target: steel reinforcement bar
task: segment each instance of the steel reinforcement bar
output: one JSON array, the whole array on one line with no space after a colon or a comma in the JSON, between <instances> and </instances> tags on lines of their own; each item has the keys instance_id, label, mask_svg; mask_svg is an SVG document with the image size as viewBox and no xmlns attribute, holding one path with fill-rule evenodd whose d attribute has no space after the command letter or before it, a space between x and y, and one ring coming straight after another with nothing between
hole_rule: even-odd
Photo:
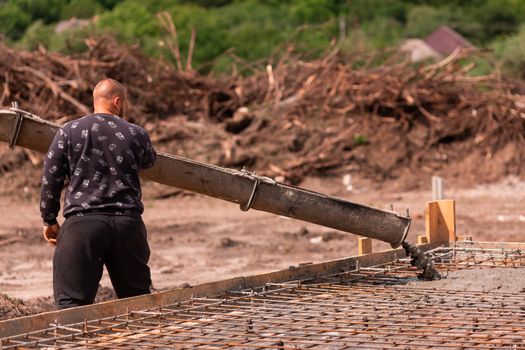
<instances>
[{"instance_id":1,"label":"steel reinforcement bar","mask_svg":"<svg viewBox=\"0 0 525 350\"><path fill-rule=\"evenodd\" d=\"M525 299L518 293L449 290L414 286L417 272L404 257L374 266L356 266L352 269L281 282L269 282L257 288L248 288L226 292L222 295L196 297L143 310L135 310L99 319L69 324L53 323L42 329L1 339L3 349L22 348L46 348L61 349L78 348L101 349L145 348L172 349L188 348L211 349L351 349L355 348L380 349L516 349L525 348ZM501 267L522 269L525 273L525 256L520 249L500 249L456 247L441 247L427 252L442 271Z\"/></svg>"}]
</instances>

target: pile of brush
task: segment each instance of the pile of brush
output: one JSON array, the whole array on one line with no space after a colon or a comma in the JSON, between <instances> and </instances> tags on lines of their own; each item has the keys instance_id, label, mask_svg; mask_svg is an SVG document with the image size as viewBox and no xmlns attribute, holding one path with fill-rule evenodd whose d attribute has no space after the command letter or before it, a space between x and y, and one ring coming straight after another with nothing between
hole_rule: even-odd
<instances>
[{"instance_id":1,"label":"pile of brush","mask_svg":"<svg viewBox=\"0 0 525 350\"><path fill-rule=\"evenodd\" d=\"M523 82L505 80L496 73L483 76L471 74L475 52L457 51L440 62L414 65L396 50L364 55L349 55L335 49L319 60L304 61L285 53L278 62L261 67L248 77L230 76L215 78L144 56L134 47L120 45L108 36L87 41L89 51L73 56L64 56L42 50L27 52L0 46L0 106L16 100L22 108L47 119L65 122L90 112L92 87L103 77L113 77L128 87L131 103L129 119L146 127L159 149L210 163L237 168L246 166L261 173L295 183L310 175L358 173L379 180L410 176L419 177L453 167L454 174L489 181L511 174L524 175L525 149L525 99L519 94L523 91ZM14 170L27 159L38 165L40 158L30 153L14 156L0 150L0 160L9 167L1 167L4 173Z\"/></svg>"}]
</instances>

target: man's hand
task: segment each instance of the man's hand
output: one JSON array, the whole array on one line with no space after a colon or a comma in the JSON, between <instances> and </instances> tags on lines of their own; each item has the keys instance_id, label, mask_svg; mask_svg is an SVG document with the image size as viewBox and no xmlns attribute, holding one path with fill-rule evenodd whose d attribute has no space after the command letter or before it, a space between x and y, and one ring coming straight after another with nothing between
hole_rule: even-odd
<instances>
[{"instance_id":1,"label":"man's hand","mask_svg":"<svg viewBox=\"0 0 525 350\"><path fill-rule=\"evenodd\" d=\"M60 226L57 222L57 224L51 225L44 225L43 228L43 235L45 240L51 244L51 245L56 246L56 240L58 236L60 230Z\"/></svg>"}]
</instances>

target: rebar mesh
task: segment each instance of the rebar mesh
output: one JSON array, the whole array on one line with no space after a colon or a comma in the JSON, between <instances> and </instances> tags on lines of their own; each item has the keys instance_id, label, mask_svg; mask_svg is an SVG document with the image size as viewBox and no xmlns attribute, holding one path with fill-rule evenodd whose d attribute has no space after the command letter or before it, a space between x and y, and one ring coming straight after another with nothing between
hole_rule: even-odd
<instances>
[{"instance_id":1,"label":"rebar mesh","mask_svg":"<svg viewBox=\"0 0 525 350\"><path fill-rule=\"evenodd\" d=\"M21 348L158 349L178 349L183 348L214 349L234 348L245 349L339 349L365 348L428 349L434 348L473 349L525 349L525 299L523 293L456 291L415 287L406 283L416 281L418 270L410 266L408 259L400 259L387 264L341 272L337 274L284 283L271 283L254 290L233 291L221 296L190 299L184 302L141 311L133 311L109 318L68 325L52 325L47 329L3 339L3 349ZM525 268L525 255L519 250L460 248L439 248L428 252L439 271L500 267Z\"/></svg>"}]
</instances>

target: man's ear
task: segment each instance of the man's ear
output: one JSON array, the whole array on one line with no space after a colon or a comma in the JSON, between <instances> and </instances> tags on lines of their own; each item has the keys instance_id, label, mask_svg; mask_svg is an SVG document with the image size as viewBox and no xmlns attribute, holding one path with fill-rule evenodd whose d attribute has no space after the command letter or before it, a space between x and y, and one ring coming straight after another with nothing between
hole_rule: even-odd
<instances>
[{"instance_id":1,"label":"man's ear","mask_svg":"<svg viewBox=\"0 0 525 350\"><path fill-rule=\"evenodd\" d=\"M113 104L117 109L118 111L122 106L122 101L120 97L118 96L116 96L113 100Z\"/></svg>"}]
</instances>

